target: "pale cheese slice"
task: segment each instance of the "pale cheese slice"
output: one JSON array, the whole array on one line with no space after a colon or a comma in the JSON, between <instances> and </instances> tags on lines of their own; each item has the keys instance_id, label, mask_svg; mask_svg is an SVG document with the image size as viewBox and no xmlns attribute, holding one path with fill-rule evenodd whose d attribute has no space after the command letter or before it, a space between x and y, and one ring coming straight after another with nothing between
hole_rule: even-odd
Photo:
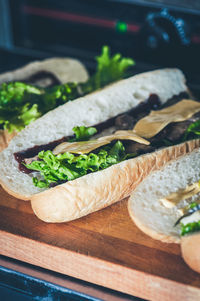
<instances>
[{"instance_id":1,"label":"pale cheese slice","mask_svg":"<svg viewBox=\"0 0 200 301\"><path fill-rule=\"evenodd\" d=\"M156 135L157 134L164 128L169 124L173 122L179 122L184 121L188 119L194 115L196 113L200 111L200 102L197 102L193 100L187 100L185 99L169 107L156 111L151 111L151 113L147 116L139 120L136 124L133 130L138 135L145 138L150 138Z\"/></svg>"},{"instance_id":2,"label":"pale cheese slice","mask_svg":"<svg viewBox=\"0 0 200 301\"><path fill-rule=\"evenodd\" d=\"M71 142L65 142L58 145L52 152L56 155L60 153L70 152L72 153L79 154L83 154L88 153L102 146L110 143L111 141L116 140L130 140L143 144L149 145L149 142L145 139L140 137L132 131L130 130L126 130L128 131L118 131L111 135L98 138L99 139L86 141L75 142L69 143Z\"/></svg>"},{"instance_id":3,"label":"pale cheese slice","mask_svg":"<svg viewBox=\"0 0 200 301\"><path fill-rule=\"evenodd\" d=\"M177 205L177 204L183 200L187 199L199 193L200 191L200 186L199 182L197 182L190 185L189 185L184 189L182 189L176 192L170 194L164 198L160 199L159 201L167 208L172 208Z\"/></svg>"}]
</instances>

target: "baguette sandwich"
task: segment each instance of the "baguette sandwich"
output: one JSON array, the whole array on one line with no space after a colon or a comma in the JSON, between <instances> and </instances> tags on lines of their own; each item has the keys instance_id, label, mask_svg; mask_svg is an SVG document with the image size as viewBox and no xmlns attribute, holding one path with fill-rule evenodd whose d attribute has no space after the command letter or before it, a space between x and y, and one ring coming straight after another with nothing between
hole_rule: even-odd
<instances>
[{"instance_id":1,"label":"baguette sandwich","mask_svg":"<svg viewBox=\"0 0 200 301\"><path fill-rule=\"evenodd\" d=\"M0 85L3 85L0 88L0 113L1 119L0 124L5 125L0 128L0 152L8 145L10 141L17 133L21 129L19 119L17 123L17 118L21 115L15 116L20 113L19 111L19 105L18 107L18 111L7 107L7 111L4 104L9 98L9 91L14 95L13 99L14 101L17 95L17 91L21 92L23 88L30 87L33 85L39 88L47 88L53 85L59 85L63 84L67 82L85 82L88 78L88 73L84 66L77 60L69 58L52 58L41 61L37 61L27 64L27 65L16 70L0 74ZM9 116L18 127L13 128L8 126L8 118ZM27 117L24 123L28 123L31 119ZM37 117L37 113L35 116L32 114L31 118L34 119L33 117ZM4 83L11 83L10 85ZM25 104L23 102L23 107ZM34 113L34 110L31 111ZM20 81L24 83L20 83Z\"/></svg>"},{"instance_id":2,"label":"baguette sandwich","mask_svg":"<svg viewBox=\"0 0 200 301\"><path fill-rule=\"evenodd\" d=\"M133 59L123 57L118 52L111 57L109 47L103 46L101 55L96 57L97 64L95 73L89 77L85 67L78 61L74 59L62 58L47 59L41 62L35 62L17 70L0 75L0 150L7 146L10 140L20 131L26 126L48 112L63 104L99 89L110 83L120 80L128 75L128 70L134 63Z\"/></svg>"},{"instance_id":3,"label":"baguette sandwich","mask_svg":"<svg viewBox=\"0 0 200 301\"><path fill-rule=\"evenodd\" d=\"M0 154L0 181L5 190L18 198L31 201L32 208L39 218L47 222L64 222L78 218L105 207L130 195L131 191L135 188L150 171L161 168L165 163L197 148L200 144L198 139L180 143L183 132L198 116L200 109L200 103L189 100L184 100L179 104L177 96L188 92L184 76L179 69L163 69L134 76L111 85L103 89L65 104L48 113L28 126L13 139L6 150ZM166 144L166 139L172 146L163 148ZM175 128L174 133L170 138L169 130L173 134L172 124ZM179 125L179 137L177 137L177 127ZM88 139L93 134L95 135L88 141L83 141ZM157 110L149 113L152 109ZM158 127L154 126L157 121ZM151 130L149 125L153 124ZM74 130L76 136L72 135ZM150 123L148 119L150 115Z\"/></svg>"},{"instance_id":4,"label":"baguette sandwich","mask_svg":"<svg viewBox=\"0 0 200 301\"><path fill-rule=\"evenodd\" d=\"M199 148L167 164L160 170L150 173L136 189L129 199L128 206L130 215L138 227L144 232L154 238L169 243L181 243L182 256L188 265L197 272L200 272L200 185L200 150Z\"/></svg>"}]
</instances>

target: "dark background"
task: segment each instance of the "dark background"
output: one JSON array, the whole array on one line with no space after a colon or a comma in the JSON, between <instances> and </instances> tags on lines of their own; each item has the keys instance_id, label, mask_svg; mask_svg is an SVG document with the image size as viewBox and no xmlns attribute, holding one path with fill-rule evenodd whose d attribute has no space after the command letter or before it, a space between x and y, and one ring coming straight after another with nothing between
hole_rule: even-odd
<instances>
[{"instance_id":1,"label":"dark background","mask_svg":"<svg viewBox=\"0 0 200 301\"><path fill-rule=\"evenodd\" d=\"M94 57L99 54L103 45L109 45L113 53L119 52L126 56L132 57L136 62L135 73L162 67L179 67L185 72L190 84L198 86L200 82L199 70L200 66L199 54L200 50L200 0L158 0L154 1L140 0L66 0L0 0L0 71L13 69L32 60L55 56L70 56L81 60L92 73L95 67Z\"/></svg>"}]
</instances>

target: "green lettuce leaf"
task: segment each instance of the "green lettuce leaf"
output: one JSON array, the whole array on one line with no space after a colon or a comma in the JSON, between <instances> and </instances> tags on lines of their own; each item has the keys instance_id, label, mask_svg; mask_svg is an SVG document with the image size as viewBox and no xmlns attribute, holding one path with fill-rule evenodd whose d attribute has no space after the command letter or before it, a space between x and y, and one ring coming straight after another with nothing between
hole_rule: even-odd
<instances>
[{"instance_id":1,"label":"green lettuce leaf","mask_svg":"<svg viewBox=\"0 0 200 301\"><path fill-rule=\"evenodd\" d=\"M11 109L19 104L23 103L23 102L28 100L28 99L41 94L42 93L43 93L41 90L34 86L19 82L15 82L13 83L8 83L10 84L3 83L0 88L0 109L10 108Z\"/></svg>"},{"instance_id":2,"label":"green lettuce leaf","mask_svg":"<svg viewBox=\"0 0 200 301\"><path fill-rule=\"evenodd\" d=\"M45 89L45 93L41 96L40 103L40 111L44 114L53 109L67 102L79 97L80 95L79 91L78 90L78 84L76 83L66 83L66 84L54 86L55 87L47 88Z\"/></svg>"},{"instance_id":3,"label":"green lettuce leaf","mask_svg":"<svg viewBox=\"0 0 200 301\"><path fill-rule=\"evenodd\" d=\"M53 183L59 184L63 182L70 181L87 174L93 172L104 169L112 165L120 162L126 158L125 149L122 142L118 141L113 145L111 144L105 147L99 149L97 153L92 152L88 154L75 155L67 152L63 154L54 155L51 151L42 151L38 154L39 160L26 165L25 166L29 169L35 171L39 171L42 179L35 177L33 179L33 184L38 187L42 188L49 187Z\"/></svg>"},{"instance_id":4,"label":"green lettuce leaf","mask_svg":"<svg viewBox=\"0 0 200 301\"><path fill-rule=\"evenodd\" d=\"M87 82L82 84L81 87L84 94L86 94L103 87L108 84L118 80L122 79L127 76L127 72L128 68L134 65L136 63L130 58L123 58L120 53L114 54L112 57L110 54L110 50L108 46L103 46L101 55L96 57L97 63L97 69L96 73L92 76L90 78Z\"/></svg>"},{"instance_id":5,"label":"green lettuce leaf","mask_svg":"<svg viewBox=\"0 0 200 301\"><path fill-rule=\"evenodd\" d=\"M181 235L184 236L184 235L198 231L200 231L200 221L196 222L194 222L186 224L187 225L181 224Z\"/></svg>"},{"instance_id":6,"label":"green lettuce leaf","mask_svg":"<svg viewBox=\"0 0 200 301\"><path fill-rule=\"evenodd\" d=\"M197 120L197 121L190 124L186 130L184 135L183 140L184 141L188 140L189 138L193 139L195 138L199 138L200 134L200 120Z\"/></svg>"},{"instance_id":7,"label":"green lettuce leaf","mask_svg":"<svg viewBox=\"0 0 200 301\"><path fill-rule=\"evenodd\" d=\"M97 129L94 127L77 126L73 128L73 130L75 134L75 138L71 139L70 142L77 141L86 141L90 139L93 135L97 133Z\"/></svg>"}]
</instances>

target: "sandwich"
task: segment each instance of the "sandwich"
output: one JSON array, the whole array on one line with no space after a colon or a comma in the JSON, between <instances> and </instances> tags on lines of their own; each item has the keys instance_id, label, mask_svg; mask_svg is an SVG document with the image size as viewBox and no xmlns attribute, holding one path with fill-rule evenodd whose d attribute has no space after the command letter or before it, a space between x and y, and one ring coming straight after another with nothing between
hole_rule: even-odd
<instances>
[{"instance_id":1,"label":"sandwich","mask_svg":"<svg viewBox=\"0 0 200 301\"><path fill-rule=\"evenodd\" d=\"M100 90L65 104L49 112L28 126L11 141L7 149L0 154L1 184L6 191L20 199L29 200L36 215L45 222L64 222L78 218L103 208L128 196L150 171L161 168L165 163L199 147L200 142L197 135L188 129L196 120L200 111L200 103L182 98L188 96L188 91L183 73L177 69L163 69L137 75L117 82ZM178 124L180 125L179 136L177 134ZM175 127L174 135L170 135ZM150 123L154 124L150 130Z\"/></svg>"},{"instance_id":2,"label":"sandwich","mask_svg":"<svg viewBox=\"0 0 200 301\"><path fill-rule=\"evenodd\" d=\"M183 257L187 264L196 271L200 273L200 249L199 245L200 239L200 149L198 148L189 153L182 156L168 163L161 169L151 173L138 186L132 194L128 202L128 207L131 218L142 231L153 238L169 243L180 243Z\"/></svg>"},{"instance_id":3,"label":"sandwich","mask_svg":"<svg viewBox=\"0 0 200 301\"><path fill-rule=\"evenodd\" d=\"M41 62L35 62L17 70L0 75L0 150L7 146L10 140L20 131L26 126L48 112L65 103L96 90L112 82L120 79L127 75L127 71L130 66L134 65L134 60L127 58L123 58L120 54L110 55L109 47L103 46L101 55L96 58L97 62L96 72L92 76L88 77L88 73L84 66L78 61L74 59L62 58L58 58L48 59Z\"/></svg>"},{"instance_id":4,"label":"sandwich","mask_svg":"<svg viewBox=\"0 0 200 301\"><path fill-rule=\"evenodd\" d=\"M44 91L55 85L61 85L70 82L76 82L78 83L88 81L88 73L85 67L77 60L70 58L51 58L41 61L37 61L27 64L27 65L16 70L0 74L0 151L4 149L15 135L28 124L36 119L41 115L38 111L37 97L39 96L40 91ZM36 99L31 99L31 104L28 96L36 96Z\"/></svg>"}]
</instances>

